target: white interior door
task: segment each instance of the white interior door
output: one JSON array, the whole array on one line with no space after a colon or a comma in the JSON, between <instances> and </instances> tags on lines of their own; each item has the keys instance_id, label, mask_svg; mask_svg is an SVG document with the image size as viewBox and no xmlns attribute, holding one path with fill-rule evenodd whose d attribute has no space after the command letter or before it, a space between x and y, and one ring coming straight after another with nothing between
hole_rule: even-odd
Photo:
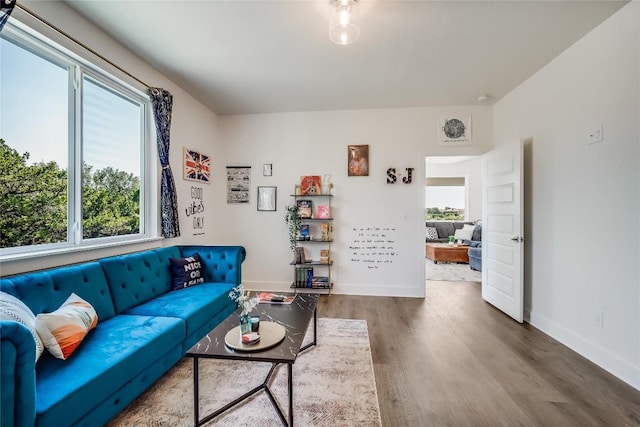
<instances>
[{"instance_id":1,"label":"white interior door","mask_svg":"<svg viewBox=\"0 0 640 427\"><path fill-rule=\"evenodd\" d=\"M488 152L482 157L483 181L482 271L482 297L487 301L519 322L523 322L523 262L524 258L523 217L523 178L522 174L523 152L523 142L519 141Z\"/></svg>"}]
</instances>

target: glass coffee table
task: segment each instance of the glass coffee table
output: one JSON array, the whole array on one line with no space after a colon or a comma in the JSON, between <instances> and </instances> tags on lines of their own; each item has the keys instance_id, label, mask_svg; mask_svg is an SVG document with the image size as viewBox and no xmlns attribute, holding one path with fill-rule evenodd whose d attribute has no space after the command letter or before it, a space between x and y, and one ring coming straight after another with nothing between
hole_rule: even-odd
<instances>
[{"instance_id":1,"label":"glass coffee table","mask_svg":"<svg viewBox=\"0 0 640 427\"><path fill-rule=\"evenodd\" d=\"M282 325L285 329L285 338L277 344L263 350L235 350L225 345L225 337L229 331L239 325L239 311L234 312L186 352L185 356L193 358L194 416L194 425L199 426L208 422L256 393L264 390L284 425L293 426L293 393L292 368L299 353L316 344L317 330L317 306L318 294L304 294L298 293L292 304L262 303L250 314L260 316L260 321L273 322ZM198 365L200 359L217 359L238 360L250 362L271 362L272 366L263 383L210 414L200 419L199 408L199 380ZM280 364L287 364L288 386L288 418L283 412L270 390L269 385L276 368ZM313 338L311 342L302 346L307 329L313 317Z\"/></svg>"}]
</instances>

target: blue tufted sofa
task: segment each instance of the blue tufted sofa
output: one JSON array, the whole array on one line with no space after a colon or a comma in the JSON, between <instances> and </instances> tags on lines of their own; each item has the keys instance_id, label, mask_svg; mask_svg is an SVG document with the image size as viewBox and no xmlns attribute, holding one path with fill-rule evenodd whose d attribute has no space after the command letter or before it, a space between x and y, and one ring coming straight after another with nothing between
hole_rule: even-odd
<instances>
[{"instance_id":1,"label":"blue tufted sofa","mask_svg":"<svg viewBox=\"0 0 640 427\"><path fill-rule=\"evenodd\" d=\"M56 359L46 352L35 363L35 342L27 328L14 321L0 321L0 413L2 426L60 426L67 425L96 426L105 424L179 361L186 351L209 331L236 309L236 305L228 296L229 290L241 282L241 264L247 256L242 246L174 246L106 258L81 264L19 275L0 279L0 290L15 296L25 303L35 314L54 311L74 292L94 306L99 318L98 326L88 334L75 352L66 360ZM172 292L169 259L189 256L198 251L203 260L205 283Z\"/></svg>"}]
</instances>

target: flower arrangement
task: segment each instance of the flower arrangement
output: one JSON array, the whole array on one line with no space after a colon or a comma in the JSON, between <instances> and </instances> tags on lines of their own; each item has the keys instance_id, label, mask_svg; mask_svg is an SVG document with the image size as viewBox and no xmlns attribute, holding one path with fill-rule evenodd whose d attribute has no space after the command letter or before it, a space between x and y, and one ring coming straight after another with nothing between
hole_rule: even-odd
<instances>
[{"instance_id":1,"label":"flower arrangement","mask_svg":"<svg viewBox=\"0 0 640 427\"><path fill-rule=\"evenodd\" d=\"M249 314L258 304L258 296L251 296L250 291L244 290L242 284L240 284L233 288L229 293L229 297L236 302L238 306L242 308L241 316L245 316Z\"/></svg>"}]
</instances>

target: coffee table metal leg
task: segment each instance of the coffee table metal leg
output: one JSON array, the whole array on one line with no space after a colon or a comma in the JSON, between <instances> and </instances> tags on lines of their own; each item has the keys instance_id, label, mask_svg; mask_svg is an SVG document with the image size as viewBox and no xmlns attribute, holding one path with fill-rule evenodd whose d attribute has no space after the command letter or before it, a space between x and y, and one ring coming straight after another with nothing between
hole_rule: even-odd
<instances>
[{"instance_id":1,"label":"coffee table metal leg","mask_svg":"<svg viewBox=\"0 0 640 427\"><path fill-rule=\"evenodd\" d=\"M313 338L312 342L309 343L302 347L301 346L300 352L301 352L317 344L317 308L314 309L313 326Z\"/></svg>"},{"instance_id":2,"label":"coffee table metal leg","mask_svg":"<svg viewBox=\"0 0 640 427\"><path fill-rule=\"evenodd\" d=\"M288 366L288 383L289 405L289 427L293 427L293 395L292 368L293 364L289 363Z\"/></svg>"},{"instance_id":3,"label":"coffee table metal leg","mask_svg":"<svg viewBox=\"0 0 640 427\"><path fill-rule=\"evenodd\" d=\"M193 368L194 378L194 426L199 426L199 381L198 366L198 362L199 358L194 356L194 364Z\"/></svg>"}]
</instances>

